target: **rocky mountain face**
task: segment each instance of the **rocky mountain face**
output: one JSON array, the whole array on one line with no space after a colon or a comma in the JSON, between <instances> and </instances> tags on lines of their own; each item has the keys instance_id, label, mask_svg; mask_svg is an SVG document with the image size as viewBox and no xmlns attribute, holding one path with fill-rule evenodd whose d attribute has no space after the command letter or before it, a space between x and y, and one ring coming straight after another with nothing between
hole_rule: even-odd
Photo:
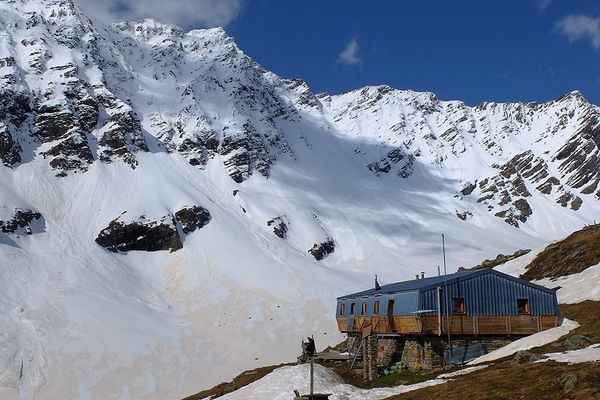
<instances>
[{"instance_id":1,"label":"rocky mountain face","mask_svg":"<svg viewBox=\"0 0 600 400\"><path fill-rule=\"evenodd\" d=\"M525 222L534 211L531 206L532 190L562 206L577 211L584 201L581 195L590 194L589 201L596 202L600 197L600 167L599 160L600 116L598 107L590 104L576 91L548 103L521 103L511 104L485 103L471 108L460 102L439 101L433 94L399 91L386 87L364 89L334 97L325 97L326 103L332 105L333 119L347 131L370 135L381 144L393 147L382 158L367 165L375 175L394 173L403 179L411 175L416 161L442 170L459 166L459 172L452 175L458 182L457 194L463 197L470 196L495 216L516 227ZM474 165L474 158L486 160L480 174L467 170Z\"/></svg>"},{"instance_id":2,"label":"rocky mountain face","mask_svg":"<svg viewBox=\"0 0 600 400\"><path fill-rule=\"evenodd\" d=\"M221 28L186 32L178 28L147 20L98 28L78 12L71 0L45 1L38 11L35 0L4 1L0 53L0 117L0 161L10 169L39 156L45 159L58 176L86 171L93 162L109 163L121 160L135 169L139 152L173 152L181 155L200 170L216 155L233 181L241 183L256 172L266 177L278 157L295 157L284 132L289 124L312 125L316 115L321 122L319 130L363 137L375 144L375 154L367 154L357 146L356 153L373 175L394 174L401 180L410 176L417 165L444 170L459 165L468 170L474 158L480 158L486 170L468 180L461 171L452 177L460 181L456 189L462 196L473 196L494 215L517 227L533 213L530 188L563 206L577 211L584 200L581 195L591 194L590 201L600 197L600 112L576 91L549 103L483 104L471 108L458 101L440 101L433 94L397 90L384 86L370 87L339 95L313 94L303 81L281 79L246 56Z\"/></svg>"},{"instance_id":3,"label":"rocky mountain face","mask_svg":"<svg viewBox=\"0 0 600 400\"><path fill-rule=\"evenodd\" d=\"M0 323L0 398L48 398L113 397L125 392L136 398L176 398L223 380L253 365L294 360L297 348L284 345L312 332L323 345L337 340L332 308L337 296L371 285L373 272L390 281L409 278L438 264L439 233L445 232L455 243L448 248L451 265L472 265L485 258L542 245L592 221L600 212L600 109L575 91L547 103L485 103L472 107L458 101L443 101L434 95L376 85L337 95L315 94L302 79L282 79L244 54L222 28L185 31L147 19L103 27L82 14L72 0L0 0L0 304L5 317ZM75 382L69 389L59 382Z\"/></svg>"}]
</instances>

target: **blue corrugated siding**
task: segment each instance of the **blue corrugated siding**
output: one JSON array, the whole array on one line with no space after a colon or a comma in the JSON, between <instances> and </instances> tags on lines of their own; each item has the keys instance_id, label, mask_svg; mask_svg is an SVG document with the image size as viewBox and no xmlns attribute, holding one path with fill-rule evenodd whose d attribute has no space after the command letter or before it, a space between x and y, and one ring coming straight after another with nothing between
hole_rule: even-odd
<instances>
[{"instance_id":1,"label":"blue corrugated siding","mask_svg":"<svg viewBox=\"0 0 600 400\"><path fill-rule=\"evenodd\" d=\"M418 310L419 302L419 291L412 291L393 294L388 294L350 299L342 299L337 301L337 310L336 315L339 316L341 311L341 304L345 304L345 315L346 317L350 316L351 304L355 304L355 315L361 315L362 302L366 302L367 306L366 315L373 315L375 301L380 301L380 310L379 315L387 315L388 304L389 300L394 299L394 315L415 315L414 312Z\"/></svg>"},{"instance_id":2,"label":"blue corrugated siding","mask_svg":"<svg viewBox=\"0 0 600 400\"><path fill-rule=\"evenodd\" d=\"M553 293L541 290L523 283L517 282L492 274L487 274L458 282L454 282L448 285L450 307L454 298L464 298L465 312L468 315L497 316L518 314L517 305L517 299L528 299L530 315L536 316L541 315L559 315L558 308L556 301L556 297ZM437 288L421 292L421 309L432 309L437 310ZM442 313L445 313L445 303L446 297L442 292ZM428 315L435 315L435 312Z\"/></svg>"},{"instance_id":3,"label":"blue corrugated siding","mask_svg":"<svg viewBox=\"0 0 600 400\"><path fill-rule=\"evenodd\" d=\"M415 315L415 311L419 310L419 291L413 291L411 292L404 292L395 294L389 297L394 299L394 315Z\"/></svg>"}]
</instances>

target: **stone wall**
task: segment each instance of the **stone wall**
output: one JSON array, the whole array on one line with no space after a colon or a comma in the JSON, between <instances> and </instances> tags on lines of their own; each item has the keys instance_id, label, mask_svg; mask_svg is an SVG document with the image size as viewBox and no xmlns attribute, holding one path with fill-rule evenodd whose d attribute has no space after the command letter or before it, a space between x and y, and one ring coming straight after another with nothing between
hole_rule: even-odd
<instances>
[{"instance_id":1,"label":"stone wall","mask_svg":"<svg viewBox=\"0 0 600 400\"><path fill-rule=\"evenodd\" d=\"M378 376L377 362L378 358L378 338L374 336L368 336L363 346L363 378L371 381L377 378Z\"/></svg>"},{"instance_id":2,"label":"stone wall","mask_svg":"<svg viewBox=\"0 0 600 400\"><path fill-rule=\"evenodd\" d=\"M389 365L393 362L399 360L402 354L404 345L403 341L391 338L379 338L377 345L378 350L377 355L377 365L380 366L385 367Z\"/></svg>"},{"instance_id":3,"label":"stone wall","mask_svg":"<svg viewBox=\"0 0 600 400\"><path fill-rule=\"evenodd\" d=\"M434 336L406 336L390 338L379 338L375 336L368 336L363 342L361 351L362 359L360 374L365 380L375 380L378 376L378 367L386 367L397 361L402 361L410 371L431 370L439 369L445 367L444 352L448 347L447 337ZM452 338L452 347L460 347L482 342L488 352L495 350L508 344L519 337L493 336L468 337ZM349 350L354 342L355 337L349 337L347 343Z\"/></svg>"},{"instance_id":4,"label":"stone wall","mask_svg":"<svg viewBox=\"0 0 600 400\"><path fill-rule=\"evenodd\" d=\"M410 371L429 370L443 368L445 365L444 352L448 347L447 338L435 336L408 336L391 339L386 338L382 340L396 342L395 346L389 343L379 347L378 360L380 366L386 366L395 361L401 360L407 367ZM519 337L505 337L507 336L495 337L479 336L477 337L471 337L453 338L451 342L453 348L477 343L481 343L485 346L487 353L505 346ZM395 351L394 355L390 357L393 347L395 347Z\"/></svg>"}]
</instances>

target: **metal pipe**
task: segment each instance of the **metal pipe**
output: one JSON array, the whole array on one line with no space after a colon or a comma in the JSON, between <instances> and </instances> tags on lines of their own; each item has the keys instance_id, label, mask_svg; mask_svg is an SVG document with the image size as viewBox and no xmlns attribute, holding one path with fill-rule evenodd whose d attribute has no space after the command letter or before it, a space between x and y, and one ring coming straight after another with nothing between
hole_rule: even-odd
<instances>
[{"instance_id":1,"label":"metal pipe","mask_svg":"<svg viewBox=\"0 0 600 400\"><path fill-rule=\"evenodd\" d=\"M451 337L450 330L450 315L449 298L449 294L447 280L447 269L446 265L445 244L445 236L446 235L442 234L443 254L444 278L445 290L444 288L445 294L445 304L447 323L448 346L450 358L450 363L451 365L452 355Z\"/></svg>"},{"instance_id":2,"label":"metal pipe","mask_svg":"<svg viewBox=\"0 0 600 400\"><path fill-rule=\"evenodd\" d=\"M441 305L441 301L442 289L439 285L437 288L437 304L438 324L438 336L442 336L442 322Z\"/></svg>"}]
</instances>

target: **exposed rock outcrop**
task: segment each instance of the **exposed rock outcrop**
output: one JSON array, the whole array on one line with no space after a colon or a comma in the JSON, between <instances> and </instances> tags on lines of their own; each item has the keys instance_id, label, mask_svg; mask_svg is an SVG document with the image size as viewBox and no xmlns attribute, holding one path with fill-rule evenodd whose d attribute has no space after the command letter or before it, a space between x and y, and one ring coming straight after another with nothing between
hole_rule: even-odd
<instances>
[{"instance_id":1,"label":"exposed rock outcrop","mask_svg":"<svg viewBox=\"0 0 600 400\"><path fill-rule=\"evenodd\" d=\"M468 211L462 211L456 210L456 214L458 218L464 221L465 221L469 218L473 217L473 216L472 212Z\"/></svg>"},{"instance_id":2,"label":"exposed rock outcrop","mask_svg":"<svg viewBox=\"0 0 600 400\"><path fill-rule=\"evenodd\" d=\"M272 225L273 229L273 233L277 236L283 239L285 239L287 235L287 224L284 220L283 217L276 217L272 219L267 221L267 226L271 227Z\"/></svg>"},{"instance_id":3,"label":"exposed rock outcrop","mask_svg":"<svg viewBox=\"0 0 600 400\"><path fill-rule=\"evenodd\" d=\"M123 252L135 250L146 251L151 251L168 250L171 252L176 251L182 248L182 243L176 229L175 222L172 215L168 215L156 220L150 220L143 215L129 222L125 222L119 217L110 222L108 226L101 231L95 241L101 246L112 252Z\"/></svg>"},{"instance_id":4,"label":"exposed rock outcrop","mask_svg":"<svg viewBox=\"0 0 600 400\"><path fill-rule=\"evenodd\" d=\"M15 209L15 213L13 218L6 220L0 220L0 231L6 233L19 233L19 230L22 230L26 234L33 234L32 225L33 222L42 219L41 213L30 210Z\"/></svg>"},{"instance_id":5,"label":"exposed rock outcrop","mask_svg":"<svg viewBox=\"0 0 600 400\"><path fill-rule=\"evenodd\" d=\"M211 218L210 212L206 209L200 206L191 206L189 207L185 207L176 212L175 215L176 220L181 224L182 230L185 234L191 233L205 226L210 222Z\"/></svg>"},{"instance_id":6,"label":"exposed rock outcrop","mask_svg":"<svg viewBox=\"0 0 600 400\"><path fill-rule=\"evenodd\" d=\"M473 270L487 268L493 268L497 266L505 263L509 261L527 254L531 252L531 249L522 249L516 251L510 255L498 254L495 259L488 259L484 260L481 264L476 265L470 268L459 267L459 271Z\"/></svg>"},{"instance_id":7,"label":"exposed rock outcrop","mask_svg":"<svg viewBox=\"0 0 600 400\"><path fill-rule=\"evenodd\" d=\"M314 244L314 245L308 252L313 255L314 258L318 261L322 260L328 255L335 251L335 243L332 238L328 238L323 242Z\"/></svg>"}]
</instances>

